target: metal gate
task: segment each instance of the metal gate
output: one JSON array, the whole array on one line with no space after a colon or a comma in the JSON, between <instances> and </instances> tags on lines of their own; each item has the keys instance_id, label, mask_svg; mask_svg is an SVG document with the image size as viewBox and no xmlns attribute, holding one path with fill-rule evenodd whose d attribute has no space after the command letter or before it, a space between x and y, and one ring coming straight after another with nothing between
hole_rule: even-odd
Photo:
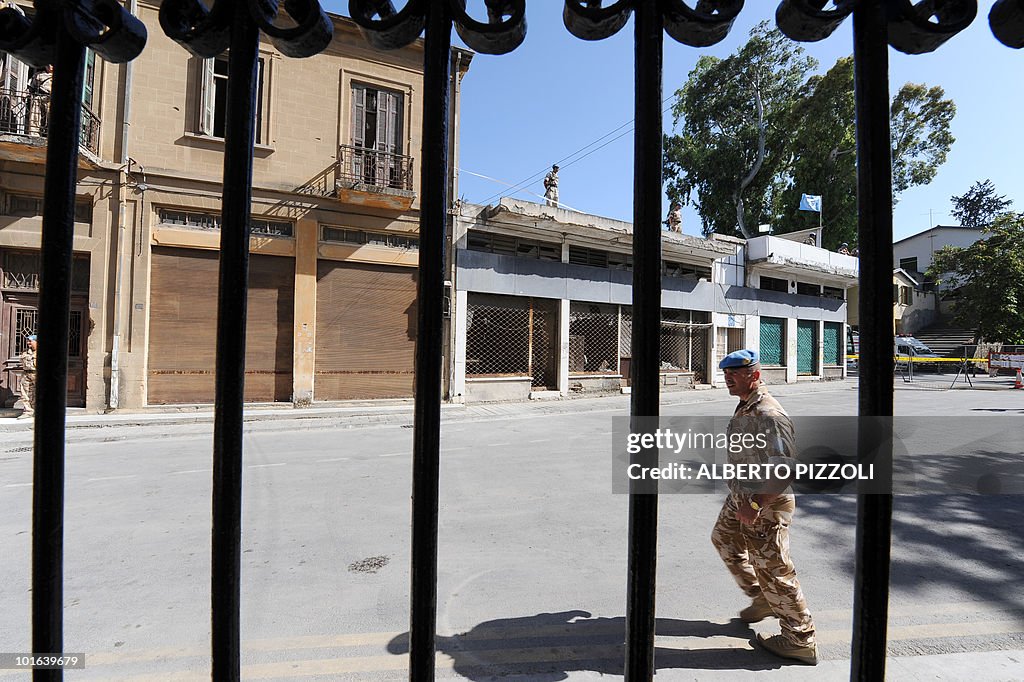
<instances>
[{"instance_id":1,"label":"metal gate","mask_svg":"<svg viewBox=\"0 0 1024 682\"><path fill-rule=\"evenodd\" d=\"M146 30L139 21L113 0L40 1L31 19L8 7L0 11L0 48L37 67L55 65L46 164L37 415L35 426L32 579L32 647L38 653L63 651L63 549L64 437L75 183L83 113L77 97L82 90L86 45L115 64L135 59L145 46ZM240 679L239 644L242 427L247 283L258 48L260 30L288 57L307 57L327 48L333 27L315 0L287 2L288 26L277 25L277 4L223 0L208 8L195 0L165 0L160 9L162 30L199 58L212 58L230 49L217 338L212 548L212 677L218 681ZM438 493L445 246L448 213L448 122L451 31L477 52L500 54L514 50L525 38L525 0L486 0L487 22L469 17L464 0L407 0L398 11L390 0L350 0L349 11L373 46L384 50L408 44L424 33L423 134L412 502L412 601L410 635L410 680L434 680L437 565ZM794 41L824 40L852 13L855 77L861 305L860 414L891 415L893 406L891 337L892 181L890 156L888 46L910 54L931 52L975 20L975 0L837 0L783 0L775 16L780 29ZM699 49L723 40L743 5L742 0L617 0L565 0L564 20L572 35L598 41L618 32L632 15L635 35L634 207L631 416L658 417L662 194L662 58L664 34ZM859 495L851 678L871 681L884 678L892 495ZM655 561L657 550L657 496L630 494L625 669L627 681L652 680L654 672ZM1024 47L1024 6L1016 0L997 0L988 18L996 38L1010 47ZM633 457L646 467L655 464L658 451L644 450ZM60 670L36 670L36 679L61 679ZM861 458L867 458L867 431L861 433ZM883 458L892 448L891 439L879 447Z\"/></svg>"},{"instance_id":2,"label":"metal gate","mask_svg":"<svg viewBox=\"0 0 1024 682\"><path fill-rule=\"evenodd\" d=\"M798 320L797 325L797 375L813 375L816 369L817 323L812 321Z\"/></svg>"}]
</instances>

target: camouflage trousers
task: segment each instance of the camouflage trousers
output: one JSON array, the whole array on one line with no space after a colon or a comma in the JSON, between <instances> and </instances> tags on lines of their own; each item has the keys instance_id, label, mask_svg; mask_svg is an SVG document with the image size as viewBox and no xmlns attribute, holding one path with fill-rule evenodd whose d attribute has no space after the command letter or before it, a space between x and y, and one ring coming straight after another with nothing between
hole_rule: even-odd
<instances>
[{"instance_id":1,"label":"camouflage trousers","mask_svg":"<svg viewBox=\"0 0 1024 682\"><path fill-rule=\"evenodd\" d=\"M791 496L781 496L771 505L763 510L754 524L747 525L740 522L736 515L736 499L730 496L723 507L712 532L712 542L743 592L753 599L764 597L780 621L783 636L799 646L808 645L815 640L814 625L789 554L789 527L795 506Z\"/></svg>"},{"instance_id":2,"label":"camouflage trousers","mask_svg":"<svg viewBox=\"0 0 1024 682\"><path fill-rule=\"evenodd\" d=\"M21 396L21 400L24 406L24 414L31 415L34 413L35 401L35 373L25 373L22 376L19 386Z\"/></svg>"}]
</instances>

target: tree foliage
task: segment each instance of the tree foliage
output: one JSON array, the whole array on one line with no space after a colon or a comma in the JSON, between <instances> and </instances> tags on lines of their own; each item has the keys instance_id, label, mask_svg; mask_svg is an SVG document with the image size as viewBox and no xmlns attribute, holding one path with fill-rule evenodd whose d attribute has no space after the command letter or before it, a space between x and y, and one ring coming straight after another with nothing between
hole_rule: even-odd
<instances>
[{"instance_id":1,"label":"tree foliage","mask_svg":"<svg viewBox=\"0 0 1024 682\"><path fill-rule=\"evenodd\" d=\"M954 319L957 324L973 329L986 341L1016 344L1024 344L1024 213L1003 213L988 227L982 228L985 237L968 247L947 246L936 252L927 276L950 286L957 296L954 306Z\"/></svg>"},{"instance_id":2,"label":"tree foliage","mask_svg":"<svg viewBox=\"0 0 1024 682\"><path fill-rule=\"evenodd\" d=\"M752 31L750 40L735 54L725 59L701 56L684 86L678 90L673 112L676 124L684 120L681 135L665 137L665 172L670 198L684 204L689 203L695 206L702 219L705 234L715 231L752 237L749 227L770 218L773 213L772 198L778 190L779 179L789 161L788 136L785 131L797 90L816 62L803 54L803 49L763 22Z\"/></svg>"},{"instance_id":3,"label":"tree foliage","mask_svg":"<svg viewBox=\"0 0 1024 682\"><path fill-rule=\"evenodd\" d=\"M840 58L825 74L808 75L816 63L765 23L759 25L746 45L724 61L704 56L690 74L673 110L679 134L665 137L665 172L670 198L694 205L703 220L705 234L716 232L752 237L747 225L771 221L776 234L818 226L818 214L798 210L801 193L823 196L824 245L833 248L844 242L857 243L856 139L853 58ZM943 88L907 83L895 94L891 107L893 199L910 187L931 182L954 141L949 128L956 111L954 102L945 98ZM769 102L762 117L756 117L758 100ZM755 86L774 85L762 94Z\"/></svg>"},{"instance_id":4,"label":"tree foliage","mask_svg":"<svg viewBox=\"0 0 1024 682\"><path fill-rule=\"evenodd\" d=\"M786 232L818 226L819 214L798 210L802 193L821 195L823 212L819 219L827 226L823 231L822 247L835 249L842 243L856 244L857 240L856 141L854 126L849 123L855 119L855 102L853 88L853 58L847 57L839 60L826 74L811 76L798 93L793 113L791 129L800 132L792 137L793 162L789 174L790 181L781 196L776 232Z\"/></svg>"},{"instance_id":5,"label":"tree foliage","mask_svg":"<svg viewBox=\"0 0 1024 682\"><path fill-rule=\"evenodd\" d=\"M996 216L1006 211L1013 202L1002 195L996 194L995 188L991 180L987 179L983 182L976 182L962 195L950 197L953 205L952 215L958 220L961 226L978 229L988 226Z\"/></svg>"}]
</instances>

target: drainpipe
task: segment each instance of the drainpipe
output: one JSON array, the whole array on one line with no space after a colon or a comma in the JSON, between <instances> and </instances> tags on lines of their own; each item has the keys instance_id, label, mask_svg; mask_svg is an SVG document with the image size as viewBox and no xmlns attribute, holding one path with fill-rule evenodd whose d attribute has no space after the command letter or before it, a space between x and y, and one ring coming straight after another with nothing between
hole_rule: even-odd
<instances>
[{"instance_id":1,"label":"drainpipe","mask_svg":"<svg viewBox=\"0 0 1024 682\"><path fill-rule=\"evenodd\" d=\"M446 397L450 402L453 398L456 370L455 355L457 330L455 310L456 300L456 264L455 235L462 210L457 213L449 208L449 222L452 238L447 245L448 249L448 290L449 300L447 370L448 375ZM462 51L455 53L455 62L451 77L451 121L450 126L452 151L450 164L452 169L452 175L449 195L453 206L460 206L458 193L459 163L459 124L461 101L461 71Z\"/></svg>"},{"instance_id":2,"label":"drainpipe","mask_svg":"<svg viewBox=\"0 0 1024 682\"><path fill-rule=\"evenodd\" d=\"M118 409L119 404L121 339L124 322L122 310L122 291L125 267L125 254L130 251L125 243L127 231L126 226L127 214L126 197L129 165L131 161L129 154L129 141L133 69L132 61L125 63L125 85L123 97L123 113L120 162L121 166L118 178L118 230L115 271L115 282L113 306L113 334L111 352L111 371L108 410ZM129 0L127 9L133 16L137 14L136 0Z\"/></svg>"}]
</instances>

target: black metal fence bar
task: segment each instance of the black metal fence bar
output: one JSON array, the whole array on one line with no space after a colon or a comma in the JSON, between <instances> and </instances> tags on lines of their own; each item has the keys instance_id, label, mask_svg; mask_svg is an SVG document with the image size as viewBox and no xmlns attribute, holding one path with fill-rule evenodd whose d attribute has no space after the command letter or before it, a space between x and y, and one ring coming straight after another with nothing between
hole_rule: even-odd
<instances>
[{"instance_id":1,"label":"black metal fence bar","mask_svg":"<svg viewBox=\"0 0 1024 682\"><path fill-rule=\"evenodd\" d=\"M51 105L44 193L39 316L38 321L37 402L34 429L33 513L32 646L36 653L63 653L63 529L64 507L64 441L68 364L67 354L69 327L75 196L81 107L75 95L82 89L85 48L61 26L57 31L54 76L54 94ZM61 680L62 670L36 670L34 680Z\"/></svg>"},{"instance_id":2,"label":"black metal fence bar","mask_svg":"<svg viewBox=\"0 0 1024 682\"><path fill-rule=\"evenodd\" d=\"M860 337L859 414L863 416L893 415L893 379L891 286L892 278L892 189L887 24L885 0L860 0L853 12L857 154L860 267ZM891 495L859 495L857 532L851 680L884 680L885 665L892 499ZM867 432L862 419L858 453L862 459L881 455L888 463L893 440ZM879 449L872 453L867 451L872 443Z\"/></svg>"},{"instance_id":3,"label":"black metal fence bar","mask_svg":"<svg viewBox=\"0 0 1024 682\"><path fill-rule=\"evenodd\" d=\"M452 19L447 2L431 2L427 4L424 67L423 133L417 328L415 355L415 394L413 452L410 642L410 680L428 682L434 679L435 651L439 466L445 248L448 198L449 84Z\"/></svg>"},{"instance_id":4,"label":"black metal fence bar","mask_svg":"<svg viewBox=\"0 0 1024 682\"><path fill-rule=\"evenodd\" d=\"M218 299L213 467L211 585L212 674L213 680L236 680L240 678L240 607L243 405L251 200L259 33L245 2L236 0L231 6L231 48L229 54L228 106L226 123Z\"/></svg>"},{"instance_id":5,"label":"black metal fence bar","mask_svg":"<svg viewBox=\"0 0 1024 682\"><path fill-rule=\"evenodd\" d=\"M659 363L661 303L662 105L663 23L661 6L652 2L637 2L634 9L635 47L634 219L632 309L631 415L634 430L643 430L637 418L655 418L660 414ZM629 499L625 680L635 682L654 679L655 610L658 496L634 490ZM657 461L657 450L641 456Z\"/></svg>"}]
</instances>

